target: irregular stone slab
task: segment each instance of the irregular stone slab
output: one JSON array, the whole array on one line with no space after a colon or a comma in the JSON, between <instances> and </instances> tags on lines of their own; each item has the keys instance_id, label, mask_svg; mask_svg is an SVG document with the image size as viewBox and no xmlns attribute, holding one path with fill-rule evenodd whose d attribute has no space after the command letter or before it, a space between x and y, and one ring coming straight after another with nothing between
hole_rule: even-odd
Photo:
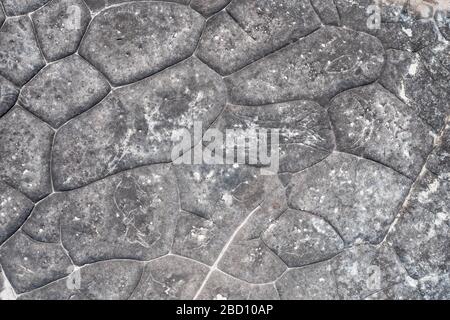
<instances>
[{"instance_id":1,"label":"irregular stone slab","mask_svg":"<svg viewBox=\"0 0 450 320\"><path fill-rule=\"evenodd\" d=\"M135 261L118 260L114 261L103 261L77 269L68 276L49 285L24 294L20 296L19 300L124 300L128 299L139 282L143 269L143 264Z\"/></svg>"},{"instance_id":2,"label":"irregular stone slab","mask_svg":"<svg viewBox=\"0 0 450 320\"><path fill-rule=\"evenodd\" d=\"M3 6L0 6L0 27L3 24L6 18L5 14L3 10Z\"/></svg>"},{"instance_id":3,"label":"irregular stone slab","mask_svg":"<svg viewBox=\"0 0 450 320\"><path fill-rule=\"evenodd\" d=\"M32 201L19 192L5 184L0 182L0 244L1 244L18 230L19 228L24 222L30 213L34 205Z\"/></svg>"},{"instance_id":4,"label":"irregular stone slab","mask_svg":"<svg viewBox=\"0 0 450 320\"><path fill-rule=\"evenodd\" d=\"M420 54L421 60L424 64L426 68L430 73L433 80L437 82L445 88L450 88L450 45L446 43L439 42L438 44L423 49L418 52Z\"/></svg>"},{"instance_id":5,"label":"irregular stone slab","mask_svg":"<svg viewBox=\"0 0 450 320\"><path fill-rule=\"evenodd\" d=\"M276 283L281 299L307 299L324 299L328 300L343 299L363 299L402 281L406 275L400 264L396 259L395 253L389 248L384 246L379 248L368 245L360 245L347 250L334 258L325 262L304 267L292 269L286 272Z\"/></svg>"},{"instance_id":6,"label":"irregular stone slab","mask_svg":"<svg viewBox=\"0 0 450 320\"><path fill-rule=\"evenodd\" d=\"M155 165L124 172L79 189L67 193L66 198L60 197L62 203L55 208L51 207L55 199L50 199L45 203L45 207L50 214L49 222L55 222L54 210L60 210L61 239L74 261L78 265L113 259L124 259L147 260L161 256L168 253L173 240L173 236L178 209L178 197L174 174L169 165ZM51 234L54 229L46 230L44 218L44 234Z\"/></svg>"},{"instance_id":7,"label":"irregular stone slab","mask_svg":"<svg viewBox=\"0 0 450 320\"><path fill-rule=\"evenodd\" d=\"M372 82L379 76L384 60L384 50L380 42L375 38L366 34L346 29L327 26L283 49L254 63L250 66L226 78L232 103L244 105L256 105L280 102L297 99L306 99L318 101L324 104L336 94L345 90Z\"/></svg>"},{"instance_id":8,"label":"irregular stone slab","mask_svg":"<svg viewBox=\"0 0 450 320\"><path fill-rule=\"evenodd\" d=\"M0 179L21 192L34 201L40 200L51 192L50 169L50 155L54 132L50 127L20 107L16 107L0 119Z\"/></svg>"},{"instance_id":9,"label":"irregular stone slab","mask_svg":"<svg viewBox=\"0 0 450 320\"><path fill-rule=\"evenodd\" d=\"M347 244L362 241L373 243L378 243L383 239L405 198L412 182L404 176L380 164L344 153L334 153L320 163L293 176L291 183L288 189L288 197L291 207L301 210L315 213L325 218L330 224L334 226Z\"/></svg>"},{"instance_id":10,"label":"irregular stone slab","mask_svg":"<svg viewBox=\"0 0 450 320\"><path fill-rule=\"evenodd\" d=\"M415 110L409 107L379 84L375 83L371 85L357 88L344 92L333 99L329 108L330 115L336 135L337 149L364 157L386 165L413 179L417 177L432 148L434 139L434 130L423 121L415 115Z\"/></svg>"},{"instance_id":11,"label":"irregular stone slab","mask_svg":"<svg viewBox=\"0 0 450 320\"><path fill-rule=\"evenodd\" d=\"M338 293L334 277L333 276L333 270L329 263L320 263L296 269L290 269L276 282L276 286L281 299L282 300L335 300L339 299Z\"/></svg>"},{"instance_id":12,"label":"irregular stone slab","mask_svg":"<svg viewBox=\"0 0 450 320\"><path fill-rule=\"evenodd\" d=\"M0 43L4 44L0 49L0 73L17 85L21 86L34 76L45 64L45 63L35 38L31 20L26 16L8 19L3 25L0 30Z\"/></svg>"},{"instance_id":13,"label":"irregular stone slab","mask_svg":"<svg viewBox=\"0 0 450 320\"><path fill-rule=\"evenodd\" d=\"M309 213L289 209L262 234L262 238L265 244L285 262L290 267L299 267L331 258L344 248L344 242L332 227L324 220Z\"/></svg>"},{"instance_id":14,"label":"irregular stone slab","mask_svg":"<svg viewBox=\"0 0 450 320\"><path fill-rule=\"evenodd\" d=\"M0 262L6 275L17 293L23 293L38 288L67 275L74 269L70 259L59 244L48 244L35 241L20 231L4 243L0 249Z\"/></svg>"},{"instance_id":15,"label":"irregular stone slab","mask_svg":"<svg viewBox=\"0 0 450 320\"><path fill-rule=\"evenodd\" d=\"M340 18L334 0L311 0L311 3L319 17L322 22L323 23L327 25L333 25L338 26L340 22Z\"/></svg>"},{"instance_id":16,"label":"irregular stone slab","mask_svg":"<svg viewBox=\"0 0 450 320\"><path fill-rule=\"evenodd\" d=\"M443 275L434 275L428 276L424 278L419 280L419 289L424 300L450 300L450 274L448 273Z\"/></svg>"},{"instance_id":17,"label":"irregular stone slab","mask_svg":"<svg viewBox=\"0 0 450 320\"><path fill-rule=\"evenodd\" d=\"M419 300L423 299L418 289L418 282L411 278L405 281L386 288L383 290L367 297L366 300Z\"/></svg>"},{"instance_id":18,"label":"irregular stone slab","mask_svg":"<svg viewBox=\"0 0 450 320\"><path fill-rule=\"evenodd\" d=\"M120 85L136 81L148 76L180 61L190 56L195 49L203 27L204 21L200 14L183 6L174 3L152 2L143 2L141 3L129 3L107 9L95 17L86 34L79 50L80 54L106 75L113 84Z\"/></svg>"},{"instance_id":19,"label":"irregular stone slab","mask_svg":"<svg viewBox=\"0 0 450 320\"><path fill-rule=\"evenodd\" d=\"M15 103L17 99L19 92L18 88L12 83L5 78L0 75L0 116L1 116L7 112Z\"/></svg>"},{"instance_id":20,"label":"irregular stone slab","mask_svg":"<svg viewBox=\"0 0 450 320\"><path fill-rule=\"evenodd\" d=\"M104 9L104 8L115 5L127 2L131 2L128 0L84 0L91 11L97 12ZM190 0L163 0L161 1L173 2L188 5ZM133 0L136 1L149 1L147 0Z\"/></svg>"},{"instance_id":21,"label":"irregular stone slab","mask_svg":"<svg viewBox=\"0 0 450 320\"><path fill-rule=\"evenodd\" d=\"M139 83L116 90L98 105L61 128L56 136L53 157L54 184L57 190L73 189L117 172L141 165L171 161L172 148L175 144L172 139L172 134L186 128L192 133L194 121L201 121L204 128L208 128L226 104L226 90L220 77L195 58L192 58Z\"/></svg>"},{"instance_id":22,"label":"irregular stone slab","mask_svg":"<svg viewBox=\"0 0 450 320\"><path fill-rule=\"evenodd\" d=\"M381 75L380 82L383 86L396 95L405 103L415 110L417 115L438 131L443 127L446 115L450 114L450 109L447 102L450 98L448 82L443 84L438 81L434 80L430 73L425 67L422 59L419 54L393 50L386 51L387 61L383 74Z\"/></svg>"},{"instance_id":23,"label":"irregular stone slab","mask_svg":"<svg viewBox=\"0 0 450 320\"><path fill-rule=\"evenodd\" d=\"M235 241L230 245L219 263L218 268L223 271L238 278L251 283L267 283L276 280L286 270L286 266L282 260L277 256L259 239L254 240L240 241Z\"/></svg>"},{"instance_id":24,"label":"irregular stone slab","mask_svg":"<svg viewBox=\"0 0 450 320\"><path fill-rule=\"evenodd\" d=\"M208 272L208 268L205 266L192 260L170 255L150 262L146 266L140 282L131 297L134 300L184 300L193 299L197 291L201 285Z\"/></svg>"},{"instance_id":25,"label":"irregular stone slab","mask_svg":"<svg viewBox=\"0 0 450 320\"><path fill-rule=\"evenodd\" d=\"M330 154L334 147L334 141L333 132L331 128L326 110L316 103L311 101L292 101L294 102L283 103L258 107L251 107L228 105L226 109L212 127L220 130L225 137L227 130L243 130L233 136L239 141L239 133L243 138L249 135L252 130L266 129L269 133L274 130L278 130L279 136L279 167L278 172L296 172L306 168L322 160ZM246 147L246 155L249 156L249 149ZM230 152L231 150L225 150L230 154L235 154ZM245 144L245 140L240 140Z\"/></svg>"},{"instance_id":26,"label":"irregular stone slab","mask_svg":"<svg viewBox=\"0 0 450 320\"><path fill-rule=\"evenodd\" d=\"M0 301L3 300L16 300L16 295L14 291L9 282L4 274L4 273L2 268L0 264Z\"/></svg>"},{"instance_id":27,"label":"irregular stone slab","mask_svg":"<svg viewBox=\"0 0 450 320\"><path fill-rule=\"evenodd\" d=\"M435 149L429 157L426 166L427 169L439 177L439 179L450 180L450 122L442 132L442 135L440 136Z\"/></svg>"},{"instance_id":28,"label":"irregular stone slab","mask_svg":"<svg viewBox=\"0 0 450 320\"><path fill-rule=\"evenodd\" d=\"M43 53L48 61L52 61L60 59L69 55L75 52L90 21L90 12L83 0L55 0L32 14L32 17L36 32L37 37L41 46Z\"/></svg>"},{"instance_id":29,"label":"irregular stone slab","mask_svg":"<svg viewBox=\"0 0 450 320\"><path fill-rule=\"evenodd\" d=\"M375 11L373 11L375 2L371 0L361 0L357 2L350 0L336 0L335 2L341 18L341 25L359 31L366 32L375 36L381 41L386 49L395 49L412 51L416 51L429 45L437 40L437 36L432 19L422 19L408 6L404 8L405 1L395 4L396 3L383 4L378 8L381 20L378 26L374 22L377 17Z\"/></svg>"},{"instance_id":30,"label":"irregular stone slab","mask_svg":"<svg viewBox=\"0 0 450 320\"><path fill-rule=\"evenodd\" d=\"M450 232L450 181L441 180L427 170L419 179L417 184L413 188L404 211L400 216L389 237L389 241L392 242L395 249L403 264L410 275L416 279L432 274L449 272L448 267L448 249L450 246L450 240L449 236Z\"/></svg>"},{"instance_id":31,"label":"irregular stone slab","mask_svg":"<svg viewBox=\"0 0 450 320\"><path fill-rule=\"evenodd\" d=\"M215 70L223 75L229 74L242 68L254 61L316 30L320 25L319 19L309 1L303 0L274 0L266 1L245 0L231 2L225 10L208 21L206 27L199 44L197 55Z\"/></svg>"},{"instance_id":32,"label":"irregular stone slab","mask_svg":"<svg viewBox=\"0 0 450 320\"><path fill-rule=\"evenodd\" d=\"M247 218L247 227L249 222L261 222L261 225L247 228L242 237L254 234L258 236L264 229L264 224L270 224L270 220L280 215L286 206L281 199L275 199L275 195L280 194L280 182L270 176L261 176L258 169L245 166L217 165L174 165L179 186L181 207L185 212L178 220L172 252L182 255L209 265L213 265L226 244L237 230ZM255 220L249 221L254 216Z\"/></svg>"},{"instance_id":33,"label":"irregular stone slab","mask_svg":"<svg viewBox=\"0 0 450 320\"><path fill-rule=\"evenodd\" d=\"M219 11L228 5L231 1L232 0L194 0L190 1L190 7L207 17Z\"/></svg>"},{"instance_id":34,"label":"irregular stone slab","mask_svg":"<svg viewBox=\"0 0 450 320\"><path fill-rule=\"evenodd\" d=\"M36 10L37 9L49 2L51 0L3 0L3 7L5 8L7 15L12 16L23 15Z\"/></svg>"},{"instance_id":35,"label":"irregular stone slab","mask_svg":"<svg viewBox=\"0 0 450 320\"><path fill-rule=\"evenodd\" d=\"M446 40L450 41L450 10L446 10L448 11L441 11L437 12L435 18L441 33L445 38Z\"/></svg>"},{"instance_id":36,"label":"irregular stone slab","mask_svg":"<svg viewBox=\"0 0 450 320\"><path fill-rule=\"evenodd\" d=\"M46 67L23 88L19 100L21 105L54 127L57 128L70 119L79 114L87 110L104 98L110 89L108 82L102 75L88 63L77 55L73 55Z\"/></svg>"},{"instance_id":37,"label":"irregular stone slab","mask_svg":"<svg viewBox=\"0 0 450 320\"><path fill-rule=\"evenodd\" d=\"M278 294L273 284L261 285L253 285L237 279L218 271L214 271L211 275L198 297L199 300L279 300Z\"/></svg>"}]
</instances>

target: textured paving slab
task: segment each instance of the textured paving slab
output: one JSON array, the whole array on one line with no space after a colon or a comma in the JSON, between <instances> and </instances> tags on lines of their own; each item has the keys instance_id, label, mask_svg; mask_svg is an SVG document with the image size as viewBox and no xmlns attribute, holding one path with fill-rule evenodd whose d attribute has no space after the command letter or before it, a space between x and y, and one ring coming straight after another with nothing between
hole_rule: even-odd
<instances>
[{"instance_id":1,"label":"textured paving slab","mask_svg":"<svg viewBox=\"0 0 450 320\"><path fill-rule=\"evenodd\" d=\"M322 299L345 300L450 300L449 252L450 244L450 15L442 1L436 1L429 11L420 10L415 1L387 0L379 8L370 0L164 0L0 0L0 300L271 300Z\"/></svg>"}]
</instances>

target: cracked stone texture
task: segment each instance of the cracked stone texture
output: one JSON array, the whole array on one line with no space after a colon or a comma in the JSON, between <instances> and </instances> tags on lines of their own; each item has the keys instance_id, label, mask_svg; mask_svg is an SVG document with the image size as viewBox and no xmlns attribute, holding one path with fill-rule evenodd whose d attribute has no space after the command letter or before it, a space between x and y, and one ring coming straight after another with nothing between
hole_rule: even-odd
<instances>
[{"instance_id":1,"label":"cracked stone texture","mask_svg":"<svg viewBox=\"0 0 450 320\"><path fill-rule=\"evenodd\" d=\"M409 6L386 5L381 8L380 28L374 30L368 7L373 1L333 0L191 0L143 1L113 0L3 0L0 9L0 299L53 300L200 299L231 300L326 299L450 300L449 254L450 198L450 58L448 12L439 12L426 20ZM279 170L271 175L260 159L250 164L223 164L235 157L219 153L231 149L214 143L209 129L216 129L226 136L228 129L239 129L231 137L242 145L248 132L256 129L279 133ZM194 133L194 122L202 123L204 142L198 133L190 140L218 163L188 164L192 158L187 149L176 149L180 132ZM276 148L276 141L268 139L268 150ZM244 157L253 151L247 144Z\"/></svg>"}]
</instances>

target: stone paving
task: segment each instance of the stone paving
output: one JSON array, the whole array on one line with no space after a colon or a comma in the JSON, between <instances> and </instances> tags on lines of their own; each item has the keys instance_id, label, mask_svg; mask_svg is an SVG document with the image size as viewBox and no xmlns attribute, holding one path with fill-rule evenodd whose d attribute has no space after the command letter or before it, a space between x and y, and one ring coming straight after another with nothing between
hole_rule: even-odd
<instances>
[{"instance_id":1,"label":"stone paving","mask_svg":"<svg viewBox=\"0 0 450 320\"><path fill-rule=\"evenodd\" d=\"M450 299L450 240L450 11L437 11L427 18L399 1L381 6L377 28L372 27L369 0L192 0L150 1L94 0L1 0L0 23L0 299ZM178 164L173 157L173 133L185 129L192 133L195 123L224 132L231 128L263 128L280 132L278 173L268 176L259 164Z\"/></svg>"}]
</instances>

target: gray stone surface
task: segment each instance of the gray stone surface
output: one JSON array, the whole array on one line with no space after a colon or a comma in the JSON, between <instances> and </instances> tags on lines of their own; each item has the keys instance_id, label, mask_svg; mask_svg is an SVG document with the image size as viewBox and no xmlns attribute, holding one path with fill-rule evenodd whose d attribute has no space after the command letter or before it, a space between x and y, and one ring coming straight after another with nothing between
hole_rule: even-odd
<instances>
[{"instance_id":1,"label":"gray stone surface","mask_svg":"<svg viewBox=\"0 0 450 320\"><path fill-rule=\"evenodd\" d=\"M33 13L32 17L38 39L43 53L48 61L52 61L60 59L73 53L76 51L87 26L90 21L90 15L87 5L81 0L53 0L47 5Z\"/></svg>"},{"instance_id":2,"label":"gray stone surface","mask_svg":"<svg viewBox=\"0 0 450 320\"><path fill-rule=\"evenodd\" d=\"M294 175L288 188L289 204L294 208L315 213L323 217L333 225L347 244L362 241L377 243L383 239L387 232L406 196L412 182L404 176L378 163L342 153L334 153L320 163L304 171Z\"/></svg>"},{"instance_id":3,"label":"gray stone surface","mask_svg":"<svg viewBox=\"0 0 450 320\"><path fill-rule=\"evenodd\" d=\"M5 8L7 15L13 16L22 15L29 13L43 6L51 0L2 0L3 6Z\"/></svg>"},{"instance_id":4,"label":"gray stone surface","mask_svg":"<svg viewBox=\"0 0 450 320\"><path fill-rule=\"evenodd\" d=\"M26 197L24 195L5 184L0 182L0 244L2 243L14 234L25 221L29 215L33 207L33 203Z\"/></svg>"},{"instance_id":5,"label":"gray stone surface","mask_svg":"<svg viewBox=\"0 0 450 320\"><path fill-rule=\"evenodd\" d=\"M38 44L34 35L33 26L29 17L25 16L15 18L11 18L6 21L0 29L0 43L2 44L0 48L0 74L17 85L23 85L35 75L45 64L44 59L40 51Z\"/></svg>"},{"instance_id":6,"label":"gray stone surface","mask_svg":"<svg viewBox=\"0 0 450 320\"><path fill-rule=\"evenodd\" d=\"M95 17L86 34L79 50L80 54L106 75L113 84L122 85L142 79L190 56L195 49L205 20L196 12L178 4L159 2L142 2L125 4L107 9Z\"/></svg>"},{"instance_id":7,"label":"gray stone surface","mask_svg":"<svg viewBox=\"0 0 450 320\"><path fill-rule=\"evenodd\" d=\"M0 75L0 116L1 116L7 112L15 103L17 99L19 92L18 88L12 83L8 80Z\"/></svg>"},{"instance_id":8,"label":"gray stone surface","mask_svg":"<svg viewBox=\"0 0 450 320\"><path fill-rule=\"evenodd\" d=\"M48 66L41 70L39 74L23 87L19 101L21 105L54 127L57 128L72 118L84 112L102 100L110 90L109 84L102 74L100 73L87 62L77 55L73 55Z\"/></svg>"},{"instance_id":9,"label":"gray stone surface","mask_svg":"<svg viewBox=\"0 0 450 320\"><path fill-rule=\"evenodd\" d=\"M223 11L208 21L203 35L200 41L197 55L221 74L229 74L242 68L254 61L316 30L321 23L309 1L305 0L270 0L266 1L248 0L242 1L234 1Z\"/></svg>"},{"instance_id":10,"label":"gray stone surface","mask_svg":"<svg viewBox=\"0 0 450 320\"><path fill-rule=\"evenodd\" d=\"M263 300L294 299L421 300L450 300L449 256L450 240L450 57L448 11L439 0L428 14L413 1L386 0L377 8L372 0L136 0L0 0L0 245L0 300L159 300L166 299ZM272 151L270 167L264 160Z\"/></svg>"},{"instance_id":11,"label":"gray stone surface","mask_svg":"<svg viewBox=\"0 0 450 320\"><path fill-rule=\"evenodd\" d=\"M312 34L279 51L260 60L226 78L232 104L255 105L280 102L296 99L309 99L325 103L334 96L342 91L372 82L379 76L384 60L384 50L381 44L376 38L363 33L341 28L331 27L323 27Z\"/></svg>"},{"instance_id":12,"label":"gray stone surface","mask_svg":"<svg viewBox=\"0 0 450 320\"><path fill-rule=\"evenodd\" d=\"M54 148L53 166L55 189L65 190L81 186L122 170L141 165L170 161L172 148L174 144L171 138L174 131L182 129L192 130L195 121L201 121L205 129L211 124L223 108L226 100L226 91L221 78L194 57L150 78L115 91L99 104L67 124L57 133Z\"/></svg>"},{"instance_id":13,"label":"gray stone surface","mask_svg":"<svg viewBox=\"0 0 450 320\"><path fill-rule=\"evenodd\" d=\"M52 192L50 173L50 157L52 142L54 134L53 130L47 125L22 108L17 106L7 114L0 119L0 179L21 192L33 200L39 200Z\"/></svg>"}]
</instances>

